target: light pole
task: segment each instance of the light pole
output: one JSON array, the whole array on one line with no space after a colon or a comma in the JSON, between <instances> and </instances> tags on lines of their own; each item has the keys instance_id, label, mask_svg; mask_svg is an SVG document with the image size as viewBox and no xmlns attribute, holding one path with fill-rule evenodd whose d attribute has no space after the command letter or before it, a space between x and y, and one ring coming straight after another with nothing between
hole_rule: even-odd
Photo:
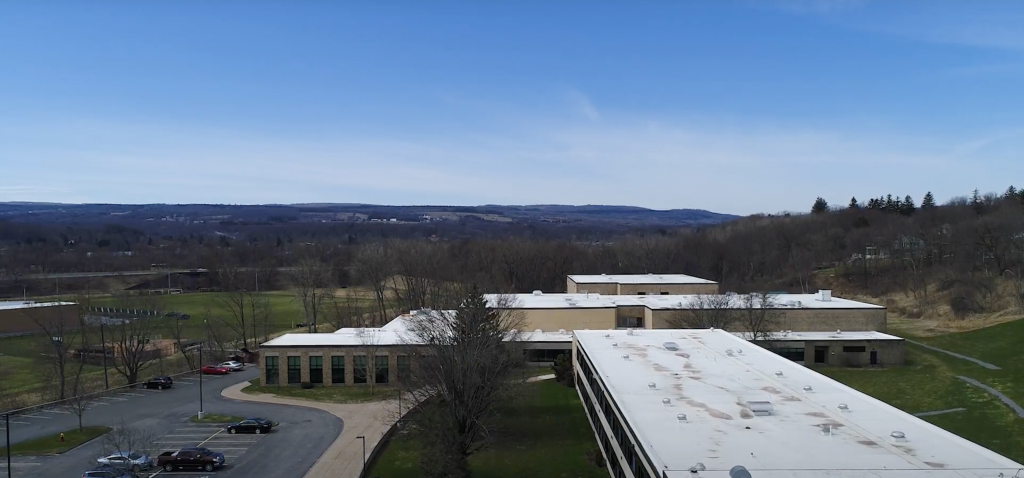
<instances>
[{"instance_id":1,"label":"light pole","mask_svg":"<svg viewBox=\"0 0 1024 478\"><path fill-rule=\"evenodd\" d=\"M11 452L10 439L10 423L9 419L10 415L9 413L5 415L5 420L6 442L7 440L6 447L7 471L8 478L12 478Z\"/></svg>"},{"instance_id":2,"label":"light pole","mask_svg":"<svg viewBox=\"0 0 1024 478\"><path fill-rule=\"evenodd\" d=\"M198 419L202 420L204 418L203 403L203 383L202 362L203 364L202 355L202 349L204 344L201 343L199 349L199 398L200 410L198 414Z\"/></svg>"},{"instance_id":3,"label":"light pole","mask_svg":"<svg viewBox=\"0 0 1024 478\"><path fill-rule=\"evenodd\" d=\"M105 340L104 327L105 317L101 316L100 319L101 344L102 352L102 361L104 372L104 379L105 389L109 389L109 385L107 364L106 345Z\"/></svg>"},{"instance_id":4,"label":"light pole","mask_svg":"<svg viewBox=\"0 0 1024 478\"><path fill-rule=\"evenodd\" d=\"M362 471L361 475L367 475L367 437L360 435L355 438L362 440ZM10 449L9 445L6 449ZM10 470L10 468L7 469Z\"/></svg>"}]
</instances>

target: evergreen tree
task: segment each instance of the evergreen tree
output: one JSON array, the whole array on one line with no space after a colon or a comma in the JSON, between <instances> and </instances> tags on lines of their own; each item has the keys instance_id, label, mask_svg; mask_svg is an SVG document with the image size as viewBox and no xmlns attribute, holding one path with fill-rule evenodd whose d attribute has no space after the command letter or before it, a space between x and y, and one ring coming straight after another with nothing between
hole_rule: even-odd
<instances>
[{"instance_id":1,"label":"evergreen tree","mask_svg":"<svg viewBox=\"0 0 1024 478\"><path fill-rule=\"evenodd\" d=\"M884 210L887 212L893 212L896 210L894 201L891 194L888 194L884 201Z\"/></svg>"},{"instance_id":2,"label":"evergreen tree","mask_svg":"<svg viewBox=\"0 0 1024 478\"><path fill-rule=\"evenodd\" d=\"M829 206L826 200L821 197L817 197L812 207L811 212L815 214L819 214L828 212Z\"/></svg>"},{"instance_id":3,"label":"evergreen tree","mask_svg":"<svg viewBox=\"0 0 1024 478\"><path fill-rule=\"evenodd\" d=\"M870 210L876 210L878 206L877 201L878 200L874 198L870 198L868 203L867 205L867 209Z\"/></svg>"},{"instance_id":4,"label":"evergreen tree","mask_svg":"<svg viewBox=\"0 0 1024 478\"><path fill-rule=\"evenodd\" d=\"M903 200L902 205L901 214L908 216L913 214L916 210L916 207L914 201L910 195L907 195Z\"/></svg>"},{"instance_id":5,"label":"evergreen tree","mask_svg":"<svg viewBox=\"0 0 1024 478\"><path fill-rule=\"evenodd\" d=\"M857 197L852 197L848 207L855 210L860 209L861 207L856 198Z\"/></svg>"},{"instance_id":6,"label":"evergreen tree","mask_svg":"<svg viewBox=\"0 0 1024 478\"><path fill-rule=\"evenodd\" d=\"M936 207L935 201L933 195L929 190L924 197L921 204L921 209L930 209Z\"/></svg>"},{"instance_id":7,"label":"evergreen tree","mask_svg":"<svg viewBox=\"0 0 1024 478\"><path fill-rule=\"evenodd\" d=\"M979 205L983 202L978 189L975 189L972 194L970 203L975 206Z\"/></svg>"},{"instance_id":8,"label":"evergreen tree","mask_svg":"<svg viewBox=\"0 0 1024 478\"><path fill-rule=\"evenodd\" d=\"M1017 199L1018 197L1018 193L1015 187L1011 185L1007 190L1004 195L1005 200L1006 199Z\"/></svg>"}]
</instances>

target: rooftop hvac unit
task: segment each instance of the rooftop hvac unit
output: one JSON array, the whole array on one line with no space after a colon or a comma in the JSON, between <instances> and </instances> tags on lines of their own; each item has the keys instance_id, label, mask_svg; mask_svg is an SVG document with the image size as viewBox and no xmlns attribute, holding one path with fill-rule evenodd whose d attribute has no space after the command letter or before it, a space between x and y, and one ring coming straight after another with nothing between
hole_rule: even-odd
<instances>
[{"instance_id":1,"label":"rooftop hvac unit","mask_svg":"<svg viewBox=\"0 0 1024 478\"><path fill-rule=\"evenodd\" d=\"M535 296L539 296L543 295L543 292L540 290L535 290L531 293Z\"/></svg>"},{"instance_id":2,"label":"rooftop hvac unit","mask_svg":"<svg viewBox=\"0 0 1024 478\"><path fill-rule=\"evenodd\" d=\"M755 416L766 416L771 415L774 409L772 404L768 401L747 401L746 403L748 407Z\"/></svg>"},{"instance_id":3,"label":"rooftop hvac unit","mask_svg":"<svg viewBox=\"0 0 1024 478\"><path fill-rule=\"evenodd\" d=\"M819 290L820 300L824 302L828 302L831 301L831 290Z\"/></svg>"},{"instance_id":4,"label":"rooftop hvac unit","mask_svg":"<svg viewBox=\"0 0 1024 478\"><path fill-rule=\"evenodd\" d=\"M675 351L679 350L679 347L677 343L669 341L670 342L664 342L663 347L667 350L671 351Z\"/></svg>"}]
</instances>

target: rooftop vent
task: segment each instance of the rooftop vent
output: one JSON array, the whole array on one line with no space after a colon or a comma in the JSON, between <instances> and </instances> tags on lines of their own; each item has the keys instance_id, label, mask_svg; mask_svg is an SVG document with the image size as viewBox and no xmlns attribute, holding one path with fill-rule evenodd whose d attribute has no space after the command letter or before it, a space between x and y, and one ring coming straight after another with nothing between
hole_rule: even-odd
<instances>
[{"instance_id":1,"label":"rooftop vent","mask_svg":"<svg viewBox=\"0 0 1024 478\"><path fill-rule=\"evenodd\" d=\"M795 301L795 307L799 308L803 307L803 305L802 301Z\"/></svg>"},{"instance_id":2,"label":"rooftop vent","mask_svg":"<svg viewBox=\"0 0 1024 478\"><path fill-rule=\"evenodd\" d=\"M822 434L830 436L834 435L833 434L833 426L830 424L820 424L819 427L821 428Z\"/></svg>"},{"instance_id":3,"label":"rooftop vent","mask_svg":"<svg viewBox=\"0 0 1024 478\"><path fill-rule=\"evenodd\" d=\"M831 301L831 290L819 290L820 301L827 302Z\"/></svg>"},{"instance_id":4,"label":"rooftop vent","mask_svg":"<svg viewBox=\"0 0 1024 478\"><path fill-rule=\"evenodd\" d=\"M669 398L663 398L662 401L663 405L668 405L671 403L671 399Z\"/></svg>"},{"instance_id":5,"label":"rooftop vent","mask_svg":"<svg viewBox=\"0 0 1024 478\"><path fill-rule=\"evenodd\" d=\"M600 293L595 293L592 295L596 298L600 298L601 297Z\"/></svg>"},{"instance_id":6,"label":"rooftop vent","mask_svg":"<svg viewBox=\"0 0 1024 478\"><path fill-rule=\"evenodd\" d=\"M803 391L806 393L812 392L813 390L812 386L806 385L803 387Z\"/></svg>"},{"instance_id":7,"label":"rooftop vent","mask_svg":"<svg viewBox=\"0 0 1024 478\"><path fill-rule=\"evenodd\" d=\"M613 347L617 347L618 343L617 345L617 342L613 342L612 345Z\"/></svg>"},{"instance_id":8,"label":"rooftop vent","mask_svg":"<svg viewBox=\"0 0 1024 478\"><path fill-rule=\"evenodd\" d=\"M734 355L734 351L732 349L728 349L727 348L726 353L728 356L732 356Z\"/></svg>"},{"instance_id":9,"label":"rooftop vent","mask_svg":"<svg viewBox=\"0 0 1024 478\"><path fill-rule=\"evenodd\" d=\"M602 273L601 276L605 276L608 274Z\"/></svg>"},{"instance_id":10,"label":"rooftop vent","mask_svg":"<svg viewBox=\"0 0 1024 478\"><path fill-rule=\"evenodd\" d=\"M629 355L627 354L623 354L622 357L625 360L629 360Z\"/></svg>"},{"instance_id":11,"label":"rooftop vent","mask_svg":"<svg viewBox=\"0 0 1024 478\"><path fill-rule=\"evenodd\" d=\"M689 468L690 473L697 473L701 471L706 471L706 466L702 463L699 462Z\"/></svg>"},{"instance_id":12,"label":"rooftop vent","mask_svg":"<svg viewBox=\"0 0 1024 478\"><path fill-rule=\"evenodd\" d=\"M668 342L664 342L663 345L665 349L671 351L675 351L679 350L679 345L675 342L670 341Z\"/></svg>"},{"instance_id":13,"label":"rooftop vent","mask_svg":"<svg viewBox=\"0 0 1024 478\"><path fill-rule=\"evenodd\" d=\"M651 389L656 389L657 387L656 383L654 382L649 382L648 384L648 388Z\"/></svg>"},{"instance_id":14,"label":"rooftop vent","mask_svg":"<svg viewBox=\"0 0 1024 478\"><path fill-rule=\"evenodd\" d=\"M752 478L750 472L744 467L740 465L736 465L730 469L729 474L729 478Z\"/></svg>"},{"instance_id":15,"label":"rooftop vent","mask_svg":"<svg viewBox=\"0 0 1024 478\"><path fill-rule=\"evenodd\" d=\"M567 301L567 303L570 306L577 306L578 304L578 302L574 300Z\"/></svg>"},{"instance_id":16,"label":"rooftop vent","mask_svg":"<svg viewBox=\"0 0 1024 478\"><path fill-rule=\"evenodd\" d=\"M737 355L742 355L743 352L742 349L737 349L736 351Z\"/></svg>"},{"instance_id":17,"label":"rooftop vent","mask_svg":"<svg viewBox=\"0 0 1024 478\"><path fill-rule=\"evenodd\" d=\"M535 290L531 293L535 296L539 296L543 295L543 292L540 290Z\"/></svg>"},{"instance_id":18,"label":"rooftop vent","mask_svg":"<svg viewBox=\"0 0 1024 478\"><path fill-rule=\"evenodd\" d=\"M895 431L891 432L890 437L891 438L893 442L899 443L907 441L906 436L904 432L898 431Z\"/></svg>"},{"instance_id":19,"label":"rooftop vent","mask_svg":"<svg viewBox=\"0 0 1024 478\"><path fill-rule=\"evenodd\" d=\"M842 331L841 333L841 330L837 330L836 335L841 335Z\"/></svg>"},{"instance_id":20,"label":"rooftop vent","mask_svg":"<svg viewBox=\"0 0 1024 478\"><path fill-rule=\"evenodd\" d=\"M784 375L782 371L776 371L775 374L776 377L783 377Z\"/></svg>"},{"instance_id":21,"label":"rooftop vent","mask_svg":"<svg viewBox=\"0 0 1024 478\"><path fill-rule=\"evenodd\" d=\"M677 417L677 421L682 422L686 421L687 419L687 418L686 414L679 413L681 414L677 414L676 419Z\"/></svg>"},{"instance_id":22,"label":"rooftop vent","mask_svg":"<svg viewBox=\"0 0 1024 478\"><path fill-rule=\"evenodd\" d=\"M607 333L605 334L604 335L605 338L610 338L611 336L611 334Z\"/></svg>"},{"instance_id":23,"label":"rooftop vent","mask_svg":"<svg viewBox=\"0 0 1024 478\"><path fill-rule=\"evenodd\" d=\"M840 403L838 406L838 408L841 412L845 412L849 411L849 407L848 405L844 403Z\"/></svg>"},{"instance_id":24,"label":"rooftop vent","mask_svg":"<svg viewBox=\"0 0 1024 478\"><path fill-rule=\"evenodd\" d=\"M633 329L631 328L627 328L626 333L628 335L632 336L634 333Z\"/></svg>"},{"instance_id":25,"label":"rooftop vent","mask_svg":"<svg viewBox=\"0 0 1024 478\"><path fill-rule=\"evenodd\" d=\"M766 416L771 415L774 409L773 405L768 401L747 401L746 404L747 406L755 416Z\"/></svg>"},{"instance_id":26,"label":"rooftop vent","mask_svg":"<svg viewBox=\"0 0 1024 478\"><path fill-rule=\"evenodd\" d=\"M565 335L566 334L566 330L564 329L559 329L558 333L561 335Z\"/></svg>"},{"instance_id":27,"label":"rooftop vent","mask_svg":"<svg viewBox=\"0 0 1024 478\"><path fill-rule=\"evenodd\" d=\"M533 332L539 334L544 332L540 329L535 329Z\"/></svg>"}]
</instances>

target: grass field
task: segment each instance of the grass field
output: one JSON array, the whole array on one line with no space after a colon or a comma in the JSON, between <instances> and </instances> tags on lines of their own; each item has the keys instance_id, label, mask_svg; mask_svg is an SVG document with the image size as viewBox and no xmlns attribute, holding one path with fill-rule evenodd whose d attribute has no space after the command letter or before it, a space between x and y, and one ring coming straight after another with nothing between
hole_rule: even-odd
<instances>
[{"instance_id":1,"label":"grass field","mask_svg":"<svg viewBox=\"0 0 1024 478\"><path fill-rule=\"evenodd\" d=\"M1024 356L1020 344L1024 342L1024 321L1014 321L973 331L920 339L911 338L933 346L960 353L1000 366L1002 370L988 370L976 364L907 343L907 367L883 369L816 369L824 374L910 413L949 409L961 407L968 410L923 418L932 423L1020 462L1024 462L1024 420L995 397L958 379L958 375L973 378L1002 392L1018 403L1024 405L1024 367L1019 361ZM893 334L902 335L898 329Z\"/></svg>"},{"instance_id":2,"label":"grass field","mask_svg":"<svg viewBox=\"0 0 1024 478\"><path fill-rule=\"evenodd\" d=\"M333 386L327 387L319 386L309 389L303 389L294 385L277 385L261 386L259 378L250 381L251 385L242 389L243 393L256 394L266 393L286 397L336 403L356 403L385 400L397 397L396 388L384 385L375 385L372 395L370 388L364 385L354 386Z\"/></svg>"},{"instance_id":3,"label":"grass field","mask_svg":"<svg viewBox=\"0 0 1024 478\"><path fill-rule=\"evenodd\" d=\"M575 390L560 385L551 380L527 384L522 403L502 407L500 428L495 435L495 443L491 448L471 457L469 462L473 476L479 478L505 478L538 476L568 478L607 478L607 471L587 462L585 455L587 450L596 449L597 444ZM419 450L416 441L409 435L399 431L378 457L368 476L387 478L413 478L419 476Z\"/></svg>"},{"instance_id":4,"label":"grass field","mask_svg":"<svg viewBox=\"0 0 1024 478\"><path fill-rule=\"evenodd\" d=\"M11 448L11 455L23 456L49 455L62 453L109 432L111 428L103 426L84 427L81 431L77 428L63 432L66 440L62 443L59 438L60 434L50 435L15 444ZM6 447L0 447L0 456L6 455Z\"/></svg>"}]
</instances>

